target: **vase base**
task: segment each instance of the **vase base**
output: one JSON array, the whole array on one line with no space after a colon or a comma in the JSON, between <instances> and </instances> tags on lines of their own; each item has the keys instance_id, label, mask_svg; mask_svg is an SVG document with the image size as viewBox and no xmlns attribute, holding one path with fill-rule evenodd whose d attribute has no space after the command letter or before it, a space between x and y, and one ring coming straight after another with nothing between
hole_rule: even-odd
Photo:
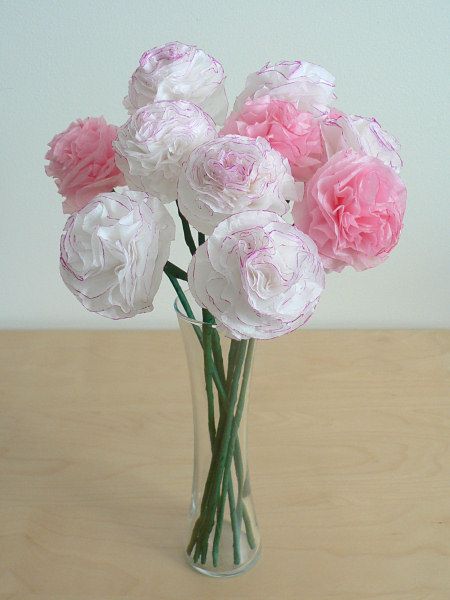
<instances>
[{"instance_id":1,"label":"vase base","mask_svg":"<svg viewBox=\"0 0 450 600\"><path fill-rule=\"evenodd\" d=\"M191 556L186 555L187 562L190 567L197 572L203 575L214 578L230 578L244 574L254 567L261 555L261 550L260 547L255 550L251 558L245 562L238 565L232 565L229 569L225 568L225 569L220 566L214 567L208 564L194 563Z\"/></svg>"}]
</instances>

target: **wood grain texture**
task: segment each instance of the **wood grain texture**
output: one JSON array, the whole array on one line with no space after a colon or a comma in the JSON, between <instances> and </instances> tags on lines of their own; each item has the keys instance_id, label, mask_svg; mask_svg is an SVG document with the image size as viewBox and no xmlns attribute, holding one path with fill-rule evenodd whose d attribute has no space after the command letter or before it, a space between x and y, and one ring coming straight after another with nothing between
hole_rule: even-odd
<instances>
[{"instance_id":1,"label":"wood grain texture","mask_svg":"<svg viewBox=\"0 0 450 600\"><path fill-rule=\"evenodd\" d=\"M185 361L178 332L5 332L1 334L0 477L0 599L25 600L448 600L450 596L450 333L442 331L306 331L258 345L250 410L250 457L254 498L262 532L263 557L249 574L227 581L210 580L189 570L184 564L183 549L192 470L192 419Z\"/></svg>"}]
</instances>

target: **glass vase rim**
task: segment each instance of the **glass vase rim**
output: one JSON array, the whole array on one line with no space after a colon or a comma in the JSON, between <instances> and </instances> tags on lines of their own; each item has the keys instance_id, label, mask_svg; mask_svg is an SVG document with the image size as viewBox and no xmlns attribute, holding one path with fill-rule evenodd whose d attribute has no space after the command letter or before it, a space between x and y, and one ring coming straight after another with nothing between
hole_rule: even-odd
<instances>
[{"instance_id":1,"label":"glass vase rim","mask_svg":"<svg viewBox=\"0 0 450 600\"><path fill-rule=\"evenodd\" d=\"M193 325L200 325L198 326L208 325L212 328L218 329L217 323L206 322L200 319L192 318L189 317L184 310L179 297L176 295L173 305L176 315L180 318L189 323ZM189 292L189 290L183 290L184 293Z\"/></svg>"}]
</instances>

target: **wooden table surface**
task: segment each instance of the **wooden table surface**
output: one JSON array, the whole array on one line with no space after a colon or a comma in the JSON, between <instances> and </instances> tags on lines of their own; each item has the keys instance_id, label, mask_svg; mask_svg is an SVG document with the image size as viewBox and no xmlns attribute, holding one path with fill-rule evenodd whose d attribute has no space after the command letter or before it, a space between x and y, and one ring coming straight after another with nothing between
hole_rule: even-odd
<instances>
[{"instance_id":1,"label":"wooden table surface","mask_svg":"<svg viewBox=\"0 0 450 600\"><path fill-rule=\"evenodd\" d=\"M184 565L183 549L192 470L192 419L185 361L178 332L5 332L1 334L0 475L0 599L26 600L450 600L450 433L449 370L450 332L441 331L304 331L258 346L250 407L250 455L253 491L263 542L262 560L246 575L224 581L202 577Z\"/></svg>"}]
</instances>

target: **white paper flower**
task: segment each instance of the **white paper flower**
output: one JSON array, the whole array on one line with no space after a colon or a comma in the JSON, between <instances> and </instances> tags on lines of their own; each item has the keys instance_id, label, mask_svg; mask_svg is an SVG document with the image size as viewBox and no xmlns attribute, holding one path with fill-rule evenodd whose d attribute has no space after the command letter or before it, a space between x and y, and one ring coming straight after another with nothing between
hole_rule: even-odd
<instances>
[{"instance_id":1,"label":"white paper flower","mask_svg":"<svg viewBox=\"0 0 450 600\"><path fill-rule=\"evenodd\" d=\"M246 100L267 96L290 102L296 106L299 110L312 112L316 116L326 113L335 98L334 89L335 78L321 66L303 61L285 61L272 65L268 63L258 72L250 74L247 78L245 88L235 101L234 112L240 112Z\"/></svg>"},{"instance_id":2,"label":"white paper flower","mask_svg":"<svg viewBox=\"0 0 450 600\"><path fill-rule=\"evenodd\" d=\"M197 302L213 314L220 328L230 337L237 339L259 338L266 339L277 337L295 330L306 322L314 311L324 287L324 271L314 242L305 234L299 231L271 211L247 211L231 217L220 223L205 243L198 248L189 266L188 275L189 287Z\"/></svg>"},{"instance_id":3,"label":"white paper flower","mask_svg":"<svg viewBox=\"0 0 450 600\"><path fill-rule=\"evenodd\" d=\"M177 199L177 185L182 164L194 148L208 140L214 139L217 135L216 127L211 118L202 109L188 101L179 100L177 101L162 101L147 105L137 110L127 122L119 128L117 140L113 144L116 154L116 163L125 176L125 180L131 189L144 191L159 198L164 203Z\"/></svg>"},{"instance_id":4,"label":"white paper flower","mask_svg":"<svg viewBox=\"0 0 450 600\"><path fill-rule=\"evenodd\" d=\"M98 195L85 207L68 218L61 239L60 271L64 282L86 309L113 319L127 318L153 309L153 300L161 281L164 266L169 256L170 244L175 234L175 226L172 218L159 200L142 193L125 190L121 193L114 192Z\"/></svg>"},{"instance_id":5,"label":"white paper flower","mask_svg":"<svg viewBox=\"0 0 450 600\"><path fill-rule=\"evenodd\" d=\"M198 146L191 154L180 175L178 190L179 208L190 224L203 233L210 234L218 223L229 216L247 210L269 210L281 215L286 213L288 209L287 200L295 200L297 195L294 181L290 169L288 161L272 148L267 140L260 138L254 139L237 135L227 135Z\"/></svg>"},{"instance_id":6,"label":"white paper flower","mask_svg":"<svg viewBox=\"0 0 450 600\"><path fill-rule=\"evenodd\" d=\"M334 110L321 121L321 129L327 155L329 159L341 150L350 148L354 150L377 158L387 165L391 167L399 174L403 163L399 153L400 145L396 138L383 129L375 118L350 115Z\"/></svg>"},{"instance_id":7,"label":"white paper flower","mask_svg":"<svg viewBox=\"0 0 450 600\"><path fill-rule=\"evenodd\" d=\"M210 114L216 123L222 124L227 114L228 104L224 86L224 73L222 65L215 59L197 47L176 42L172 42L159 47L154 48L146 52L141 56L138 68L134 72L129 83L129 90L128 95L124 100L124 105L130 114L139 108L155 101L185 99L197 104Z\"/></svg>"}]
</instances>

